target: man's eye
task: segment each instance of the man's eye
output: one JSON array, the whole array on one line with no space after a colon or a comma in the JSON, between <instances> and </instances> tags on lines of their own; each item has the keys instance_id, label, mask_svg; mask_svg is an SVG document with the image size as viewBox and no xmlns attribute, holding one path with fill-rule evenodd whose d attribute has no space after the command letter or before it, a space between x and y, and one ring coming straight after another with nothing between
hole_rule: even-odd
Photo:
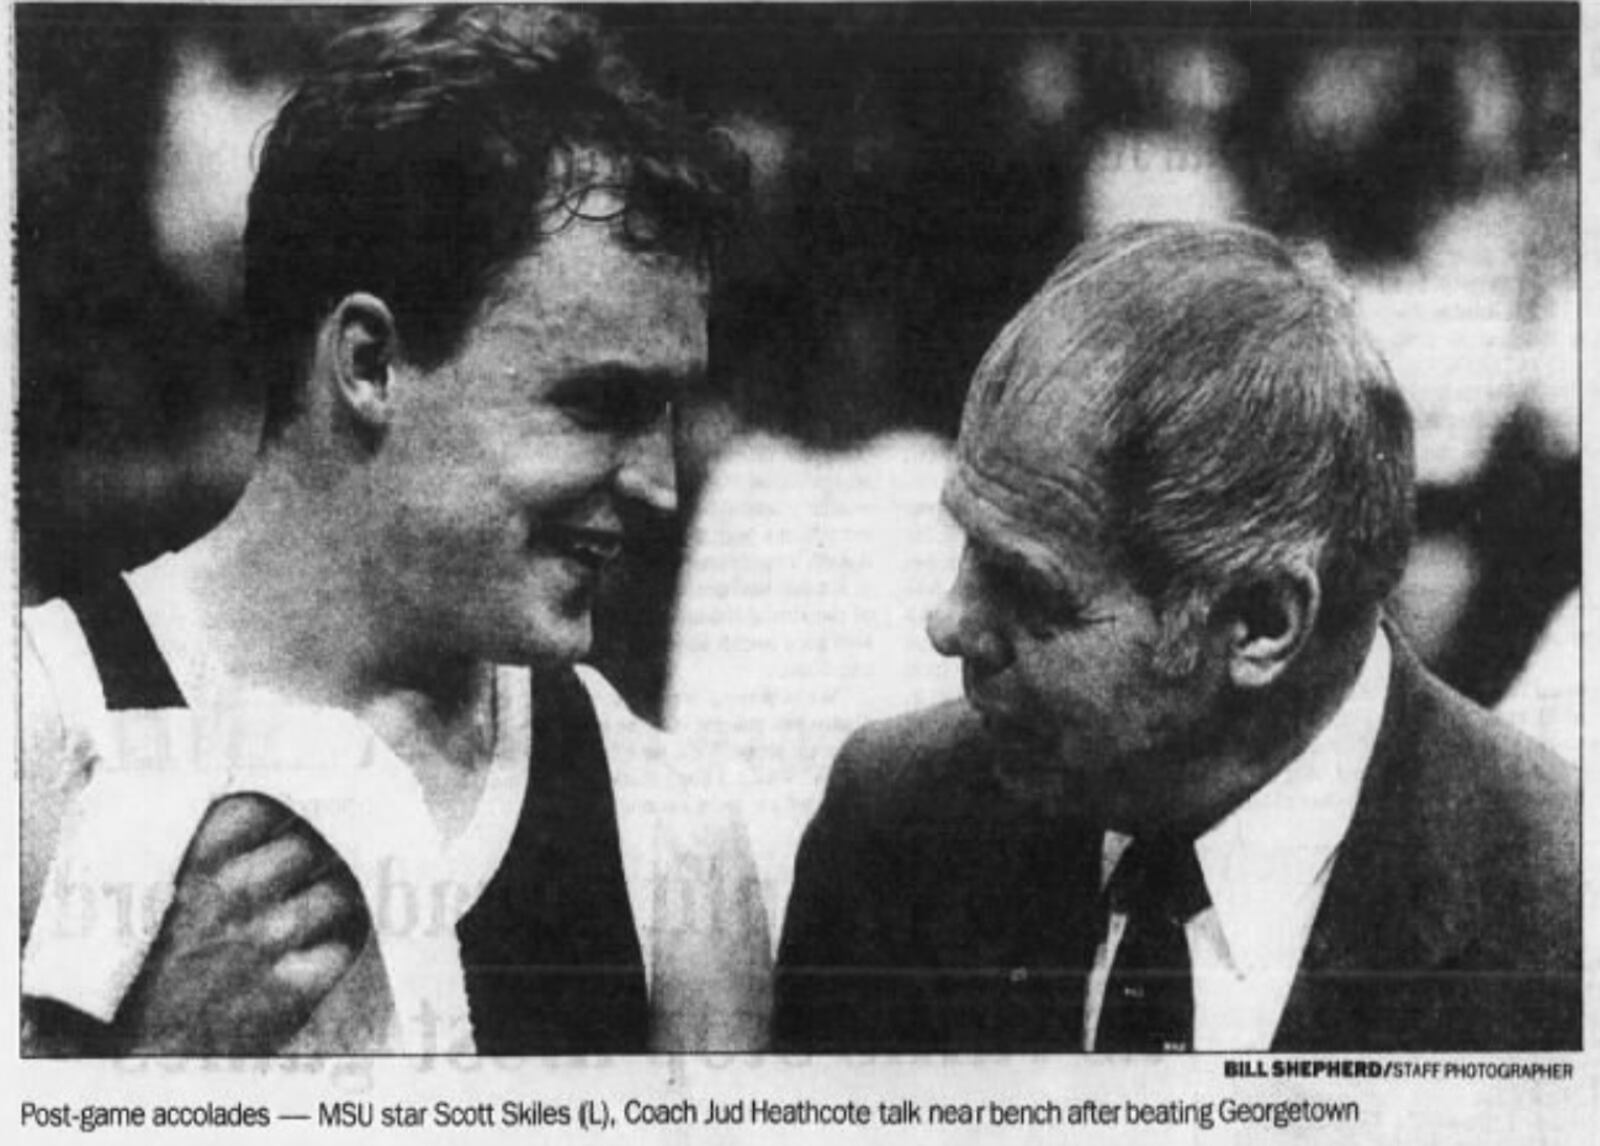
<instances>
[{"instance_id":1,"label":"man's eye","mask_svg":"<svg viewBox=\"0 0 1600 1146\"><path fill-rule=\"evenodd\" d=\"M656 423L668 407L668 399L653 389L624 384L595 382L563 396L559 403L571 417L585 427L617 433L635 433L645 430Z\"/></svg>"},{"instance_id":2,"label":"man's eye","mask_svg":"<svg viewBox=\"0 0 1600 1146\"><path fill-rule=\"evenodd\" d=\"M1019 624L1031 631L1041 631L1074 627L1081 622L1083 614L1076 602L1066 591L1057 588L1035 573L1008 565L990 564L985 572L992 589L1011 609Z\"/></svg>"}]
</instances>

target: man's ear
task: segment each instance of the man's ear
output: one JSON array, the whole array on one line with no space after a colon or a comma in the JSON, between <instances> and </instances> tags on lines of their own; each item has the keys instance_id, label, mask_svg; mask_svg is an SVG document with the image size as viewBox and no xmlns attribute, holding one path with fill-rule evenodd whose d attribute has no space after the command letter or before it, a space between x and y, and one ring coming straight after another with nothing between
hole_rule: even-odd
<instances>
[{"instance_id":1,"label":"man's ear","mask_svg":"<svg viewBox=\"0 0 1600 1146\"><path fill-rule=\"evenodd\" d=\"M321 341L327 367L324 377L336 420L349 422L370 434L381 434L390 421L392 410L392 384L398 351L398 336L394 316L383 300L362 291L345 296L324 320Z\"/></svg>"},{"instance_id":2,"label":"man's ear","mask_svg":"<svg viewBox=\"0 0 1600 1146\"><path fill-rule=\"evenodd\" d=\"M1316 572L1307 563L1295 562L1255 577L1227 592L1219 604L1220 618L1225 625L1228 673L1234 686L1241 689L1261 689L1278 680L1309 640L1320 614L1320 581Z\"/></svg>"}]
</instances>

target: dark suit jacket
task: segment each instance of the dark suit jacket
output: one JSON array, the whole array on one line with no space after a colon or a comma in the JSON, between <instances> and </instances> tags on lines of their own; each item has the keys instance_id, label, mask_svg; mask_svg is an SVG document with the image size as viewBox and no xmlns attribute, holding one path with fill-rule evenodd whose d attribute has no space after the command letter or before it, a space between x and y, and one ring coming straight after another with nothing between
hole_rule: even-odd
<instances>
[{"instance_id":1,"label":"dark suit jacket","mask_svg":"<svg viewBox=\"0 0 1600 1146\"><path fill-rule=\"evenodd\" d=\"M1105 922L1098 897L1101 829L1012 795L992 772L997 752L966 705L958 702L869 727L854 735L837 759L823 804L802 842L780 954L775 1032L781 1048L808 1052L1061 1051L1080 1049L1085 978ZM1397 642L1382 726L1348 835L1343 842L1273 1045L1276 1051L1577 1049L1582 1038L1577 770L1450 691Z\"/></svg>"}]
</instances>

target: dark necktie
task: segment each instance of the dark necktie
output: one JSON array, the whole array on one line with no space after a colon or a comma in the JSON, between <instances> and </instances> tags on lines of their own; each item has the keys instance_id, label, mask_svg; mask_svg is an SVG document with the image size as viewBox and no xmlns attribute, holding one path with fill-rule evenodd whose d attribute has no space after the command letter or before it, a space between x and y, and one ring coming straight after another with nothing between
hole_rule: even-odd
<instances>
[{"instance_id":1,"label":"dark necktie","mask_svg":"<svg viewBox=\"0 0 1600 1146\"><path fill-rule=\"evenodd\" d=\"M1095 1045L1097 1051L1113 1053L1157 1053L1192 1050L1194 1014L1192 971L1183 925L1210 904L1192 840L1156 837L1132 842L1120 860L1106 891L1110 911L1125 912L1128 918L1106 987Z\"/></svg>"}]
</instances>

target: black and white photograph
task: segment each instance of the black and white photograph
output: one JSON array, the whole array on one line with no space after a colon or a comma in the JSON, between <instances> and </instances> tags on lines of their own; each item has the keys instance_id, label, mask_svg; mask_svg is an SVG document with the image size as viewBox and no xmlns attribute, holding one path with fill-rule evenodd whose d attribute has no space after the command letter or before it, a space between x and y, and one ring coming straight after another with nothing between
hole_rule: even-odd
<instances>
[{"instance_id":1,"label":"black and white photograph","mask_svg":"<svg viewBox=\"0 0 1600 1146\"><path fill-rule=\"evenodd\" d=\"M13 189L14 727L18 1125L29 1142L67 1131L269 1127L293 1140L394 1126L471 1139L519 1129L643 1138L805 1127L820 1140L967 1132L988 1141L1180 1140L1214 1129L1331 1136L1386 1129L1470 1141L1511 1120L1542 1141L1579 1140L1573 1114L1600 1101L1585 1051L1582 714L1581 100L1587 25L1575 3L963 3L382 5L16 3L9 12ZM331 1085L344 1067L392 1101Z\"/></svg>"}]
</instances>

